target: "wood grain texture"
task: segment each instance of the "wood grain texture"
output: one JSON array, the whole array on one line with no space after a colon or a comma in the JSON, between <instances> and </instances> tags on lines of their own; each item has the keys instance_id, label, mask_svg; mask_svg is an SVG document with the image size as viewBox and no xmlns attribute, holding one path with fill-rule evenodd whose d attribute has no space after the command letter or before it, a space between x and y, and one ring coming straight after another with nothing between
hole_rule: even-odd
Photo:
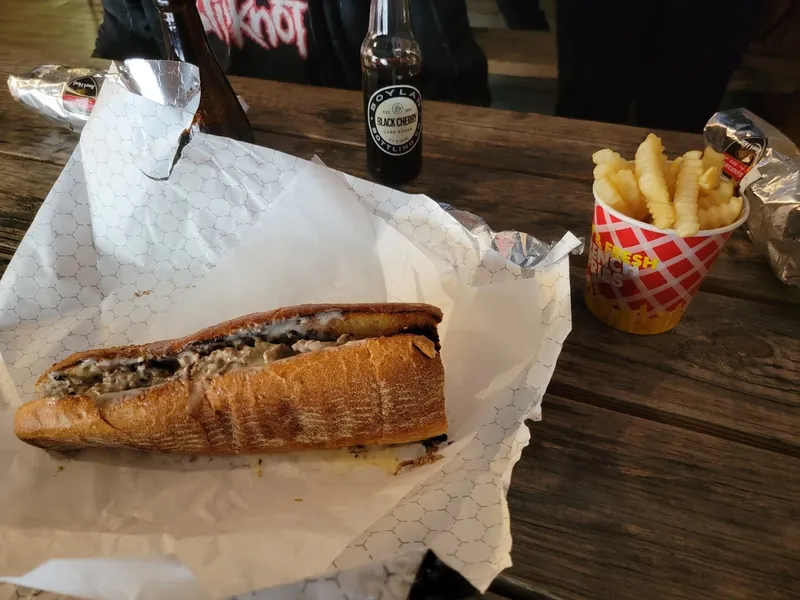
<instances>
[{"instance_id":1,"label":"wood grain texture","mask_svg":"<svg viewBox=\"0 0 800 600\"><path fill-rule=\"evenodd\" d=\"M796 459L709 436L552 396L545 398L543 422L532 425L532 440L513 476L509 496L515 550L509 576L536 583L561 599L605 598L638 600L658 598L704 600L765 598L790 600L800 595L800 511L796 502L800 494L800 473Z\"/></svg>"},{"instance_id":2,"label":"wood grain texture","mask_svg":"<svg viewBox=\"0 0 800 600\"><path fill-rule=\"evenodd\" d=\"M540 115L428 102L425 114L425 156L451 162L543 176L573 179L591 182L591 153L600 148L609 146L630 157L647 132L638 128L578 121ZM359 92L331 90L319 95L312 87L233 77L231 81L250 106L249 115L254 128L259 131L360 147L364 145L361 97ZM75 134L61 130L14 102L5 88L0 90L0 114L10 127L2 137L0 151L11 152L44 161L64 163L69 154L63 145L78 142ZM660 132L670 153L679 154L702 145L701 137L675 132ZM4 56L0 45L0 76L27 71L38 63L27 54L14 60Z\"/></svg>"},{"instance_id":3,"label":"wood grain texture","mask_svg":"<svg viewBox=\"0 0 800 600\"><path fill-rule=\"evenodd\" d=\"M592 204L590 181L577 181L547 176L538 176L475 164L467 169L444 158L428 158L427 154L420 178L402 188L410 192L426 194L441 202L447 202L480 215L496 230L515 229L532 233L544 239L557 239L568 230L583 237L590 233ZM705 290L780 306L800 306L800 288L783 285L767 267L765 259L757 252L743 231L737 231L728 242L703 285ZM339 143L257 132L257 143L305 158L317 155L329 166L368 179L363 152ZM586 255L573 257L574 264L585 267Z\"/></svg>"},{"instance_id":4,"label":"wood grain texture","mask_svg":"<svg viewBox=\"0 0 800 600\"><path fill-rule=\"evenodd\" d=\"M473 163L468 169L445 158L429 158L427 154L420 178L402 188L407 191L426 194L441 202L447 202L480 215L496 230L515 229L532 233L545 239L556 239L568 231L584 237L590 233L592 204L591 181L564 179L552 176L539 176ZM737 231L726 245L703 286L705 290L780 306L800 306L800 288L784 285L770 272L765 260L756 250L743 231ZM257 143L305 158L317 155L331 167L368 179L363 152L339 143L256 131ZM574 257L575 265L586 266L586 255ZM591 174L591 160L587 159L586 170Z\"/></svg>"},{"instance_id":5,"label":"wood grain texture","mask_svg":"<svg viewBox=\"0 0 800 600\"><path fill-rule=\"evenodd\" d=\"M472 165L544 176L591 181L591 154L599 148L611 147L630 157L648 132L639 128L573 120L541 115L432 102L425 104L425 155L459 164ZM251 106L251 120L255 128L262 131L362 146L364 141L360 92L327 89L325 94L315 94L311 89L277 82L265 82L233 77L232 84ZM681 154L689 149L703 147L700 136L674 132L660 132L670 155Z\"/></svg>"},{"instance_id":6,"label":"wood grain texture","mask_svg":"<svg viewBox=\"0 0 800 600\"><path fill-rule=\"evenodd\" d=\"M12 156L0 155L0 273L4 270L50 189L61 171L61 167L51 164L25 160ZM0 119L0 128L4 124Z\"/></svg>"},{"instance_id":7,"label":"wood grain texture","mask_svg":"<svg viewBox=\"0 0 800 600\"><path fill-rule=\"evenodd\" d=\"M495 230L516 229L533 233L545 239L556 239L569 230L578 235L589 235L592 205L590 182L521 173L475 164L467 170L449 160L427 156L421 178L404 188L481 214ZM13 205L21 190L30 189L28 183L31 177L44 184L35 187L42 200L60 171L53 166L64 164L78 140L77 134L62 130L16 103L5 104L0 93L0 126L8 123L9 127L0 138L0 156L12 154L8 162L0 158L0 173L11 196L3 196L0 186L0 208ZM800 305L800 289L783 285L766 267L764 258L756 251L743 232L737 232L729 241L702 289L781 306ZM329 166L368 179L362 148L336 142L257 131L257 143L305 158L319 155ZM0 240L0 251L11 254L24 230L15 236L10 232L9 244ZM29 164L25 159L35 158L47 165ZM575 258L577 265L585 265L586 256ZM587 158L586 172L591 173L591 165Z\"/></svg>"},{"instance_id":8,"label":"wood grain texture","mask_svg":"<svg viewBox=\"0 0 800 600\"><path fill-rule=\"evenodd\" d=\"M0 153L35 161L51 163L63 166L73 151L79 140L79 135L57 125L13 99L7 86L4 84L0 86L0 126L2 130L0 137ZM18 65L0 60L0 79L5 83L10 75L19 75L31 69L33 65Z\"/></svg>"},{"instance_id":9,"label":"wood grain texture","mask_svg":"<svg viewBox=\"0 0 800 600\"><path fill-rule=\"evenodd\" d=\"M0 58L9 58L18 63L51 64L86 66L91 56L99 24L87 0L2 0L2 19L0 19Z\"/></svg>"},{"instance_id":10,"label":"wood grain texture","mask_svg":"<svg viewBox=\"0 0 800 600\"><path fill-rule=\"evenodd\" d=\"M699 293L678 327L667 334L639 337L608 328L587 311L583 303L583 271L575 268L572 279L573 297L573 330L568 338L549 388L553 393L584 402L800 457L800 324L796 308L766 307L755 303L717 294Z\"/></svg>"}]
</instances>

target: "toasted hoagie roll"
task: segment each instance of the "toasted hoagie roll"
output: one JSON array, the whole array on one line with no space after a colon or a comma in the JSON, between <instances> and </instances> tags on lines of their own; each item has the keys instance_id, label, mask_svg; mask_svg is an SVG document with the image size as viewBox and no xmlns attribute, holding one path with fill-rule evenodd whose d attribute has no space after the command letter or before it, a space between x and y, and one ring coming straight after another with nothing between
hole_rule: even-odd
<instances>
[{"instance_id":1,"label":"toasted hoagie roll","mask_svg":"<svg viewBox=\"0 0 800 600\"><path fill-rule=\"evenodd\" d=\"M36 383L40 398L20 406L15 416L15 434L23 441L43 448L59 450L104 447L186 454L240 454L412 442L439 436L447 431L444 395L444 372L440 354L437 328L442 316L440 310L427 304L304 305L240 317L183 338L138 346L116 347L77 353L52 366Z\"/></svg>"}]
</instances>

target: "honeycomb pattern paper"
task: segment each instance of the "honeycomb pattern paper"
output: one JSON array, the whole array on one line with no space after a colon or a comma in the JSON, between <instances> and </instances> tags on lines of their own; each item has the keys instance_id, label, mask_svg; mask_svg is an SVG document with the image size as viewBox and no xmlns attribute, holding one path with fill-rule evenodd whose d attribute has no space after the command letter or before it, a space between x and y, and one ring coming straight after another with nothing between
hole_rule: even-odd
<instances>
[{"instance_id":1,"label":"honeycomb pattern paper","mask_svg":"<svg viewBox=\"0 0 800 600\"><path fill-rule=\"evenodd\" d=\"M0 513L0 565L0 573L27 587L81 595L59 579L60 569L32 570L49 558L90 565L96 557L172 556L187 566L214 599L260 589L259 598L353 598L359 577L337 584L340 576L430 549L482 590L510 563L509 512L505 499L514 466L530 438L525 418L540 419L540 404L571 322L567 255L579 242L568 234L535 269L521 270L472 234L430 198L402 193L269 149L196 133L166 178L158 176L183 114L114 85L106 84L79 145L51 191L0 282L0 352L3 362L0 403L0 505L15 507ZM86 348L153 341L246 312L252 304L263 310L295 302L344 301L433 301L444 309L443 354L447 371L451 442L439 462L395 476L375 465L386 459L379 451L372 466L344 467L340 455L319 455L217 459L133 455L127 452L89 451L70 457L50 455L21 444L10 429L15 406L33 397L35 380L55 361ZM108 584L88 577L80 593L111 598ZM135 582L129 582L123 597L134 597Z\"/></svg>"}]
</instances>

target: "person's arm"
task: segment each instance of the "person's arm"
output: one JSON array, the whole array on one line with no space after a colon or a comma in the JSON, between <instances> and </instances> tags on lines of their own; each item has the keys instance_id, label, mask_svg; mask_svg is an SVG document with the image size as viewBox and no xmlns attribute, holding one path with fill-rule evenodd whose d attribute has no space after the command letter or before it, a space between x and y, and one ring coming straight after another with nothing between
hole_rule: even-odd
<instances>
[{"instance_id":1,"label":"person's arm","mask_svg":"<svg viewBox=\"0 0 800 600\"><path fill-rule=\"evenodd\" d=\"M129 58L163 59L160 26L155 7L151 0L103 0L103 21L98 31L93 57L112 60L123 60Z\"/></svg>"}]
</instances>

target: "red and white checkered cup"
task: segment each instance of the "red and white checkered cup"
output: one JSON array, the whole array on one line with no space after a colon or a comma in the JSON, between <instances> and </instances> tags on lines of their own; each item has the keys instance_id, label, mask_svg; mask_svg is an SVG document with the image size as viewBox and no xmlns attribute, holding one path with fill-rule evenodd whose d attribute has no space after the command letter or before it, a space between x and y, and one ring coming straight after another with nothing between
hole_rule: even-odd
<instances>
[{"instance_id":1,"label":"red and white checkered cup","mask_svg":"<svg viewBox=\"0 0 800 600\"><path fill-rule=\"evenodd\" d=\"M603 322L617 329L634 334L654 334L666 332L677 325L732 232L746 221L749 213L749 206L745 198L742 213L736 221L727 227L700 232L694 237L680 238L674 230L660 230L651 225L635 220L611 208L595 196L593 223L586 277L585 302L590 311Z\"/></svg>"}]
</instances>

